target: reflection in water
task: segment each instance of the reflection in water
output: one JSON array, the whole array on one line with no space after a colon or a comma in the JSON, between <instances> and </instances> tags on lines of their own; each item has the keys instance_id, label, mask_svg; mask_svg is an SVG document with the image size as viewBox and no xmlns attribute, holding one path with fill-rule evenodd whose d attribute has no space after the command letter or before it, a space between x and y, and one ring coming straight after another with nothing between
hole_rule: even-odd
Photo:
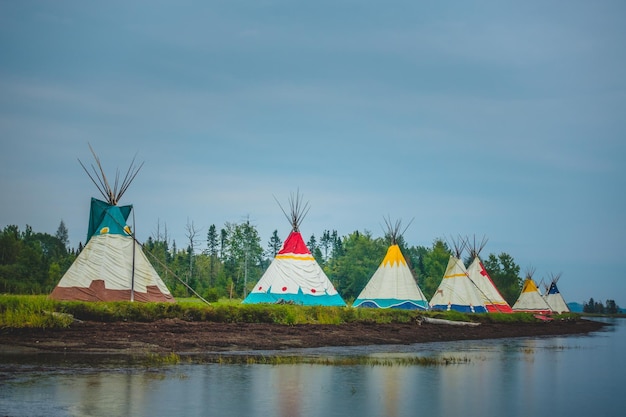
<instances>
[{"instance_id":1,"label":"reflection in water","mask_svg":"<svg viewBox=\"0 0 626 417\"><path fill-rule=\"evenodd\" d=\"M413 393L407 392L406 387L411 385L409 381L411 373L416 370L408 367L395 366L391 367L387 366L376 366L378 367L363 368L362 378L365 378L366 383L361 385L363 387L359 396L363 398L366 402L366 407L372 415L382 415L390 417L396 417L400 415L399 412L400 403ZM353 387L353 396L357 394L358 387Z\"/></svg>"},{"instance_id":2,"label":"reflection in water","mask_svg":"<svg viewBox=\"0 0 626 417\"><path fill-rule=\"evenodd\" d=\"M393 367L381 377L376 378L375 374L373 379L381 381L383 388L383 399L382 403L384 406L384 415L391 417L398 417L398 406L401 396L399 392L402 386L402 381L406 378L400 373L407 368Z\"/></svg>"},{"instance_id":3,"label":"reflection in water","mask_svg":"<svg viewBox=\"0 0 626 417\"><path fill-rule=\"evenodd\" d=\"M323 391L328 383L330 368L319 366L315 370L313 366L294 365L283 365L279 366L260 367L253 389L249 396L251 403L255 405L268 405L274 400L278 409L275 415L282 417L298 417L310 414L309 410L316 408L320 399L324 397Z\"/></svg>"},{"instance_id":4,"label":"reflection in water","mask_svg":"<svg viewBox=\"0 0 626 417\"><path fill-rule=\"evenodd\" d=\"M623 354L626 348L626 320L618 320L613 331L586 336L437 343L398 347L367 348L368 354L383 358L421 355L447 357L467 357L471 362L446 366L395 366L255 365L189 364L153 369L135 366L90 366L78 364L42 365L16 364L3 357L0 368L0 415L21 416L105 416L122 415L145 416L209 416L213 415L302 417L317 416L382 416L395 417L420 415L441 416L467 416L504 415L508 417L555 415L579 416L598 415L620 415L626 404L626 400L621 393ZM363 354L363 348L304 350L311 355ZM7 369L21 371L9 375Z\"/></svg>"},{"instance_id":5,"label":"reflection in water","mask_svg":"<svg viewBox=\"0 0 626 417\"><path fill-rule=\"evenodd\" d=\"M274 391L278 397L279 409L279 417L297 417L301 416L301 404L303 395L306 395L302 391L301 376L303 369L298 366L282 366L274 369L274 375L273 382L268 387L262 390L261 394L264 398L268 396L267 388Z\"/></svg>"}]
</instances>

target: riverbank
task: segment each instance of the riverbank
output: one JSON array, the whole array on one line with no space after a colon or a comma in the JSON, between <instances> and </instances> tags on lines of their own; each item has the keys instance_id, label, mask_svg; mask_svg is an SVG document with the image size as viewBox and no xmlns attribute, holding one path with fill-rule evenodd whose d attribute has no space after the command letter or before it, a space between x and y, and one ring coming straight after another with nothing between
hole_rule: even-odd
<instances>
[{"instance_id":1,"label":"riverbank","mask_svg":"<svg viewBox=\"0 0 626 417\"><path fill-rule=\"evenodd\" d=\"M491 339L498 338L551 336L587 333L600 330L605 324L591 320L555 320L546 322L482 323L478 326L455 326L414 322L382 324L377 323L309 324L286 325L262 323L222 323L187 321L176 319L163 319L150 322L104 322L88 321L76 322L66 328L36 329L0 329L0 354L40 353L141 355L148 354L192 354L321 347L328 346L348 346L421 343L445 341Z\"/></svg>"}]
</instances>

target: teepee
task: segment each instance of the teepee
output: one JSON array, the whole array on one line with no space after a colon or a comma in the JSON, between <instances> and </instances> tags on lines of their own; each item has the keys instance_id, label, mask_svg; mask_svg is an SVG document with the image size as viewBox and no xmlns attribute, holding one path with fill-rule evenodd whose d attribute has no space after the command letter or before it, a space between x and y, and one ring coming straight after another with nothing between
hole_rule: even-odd
<instances>
[{"instance_id":1,"label":"teepee","mask_svg":"<svg viewBox=\"0 0 626 417\"><path fill-rule=\"evenodd\" d=\"M526 275L520 295L512 308L514 312L529 312L541 314L550 314L552 310L546 301L541 295L537 286L533 279L534 272L534 268L528 268L526 274Z\"/></svg>"},{"instance_id":2,"label":"teepee","mask_svg":"<svg viewBox=\"0 0 626 417\"><path fill-rule=\"evenodd\" d=\"M557 286L557 283L560 278L561 274L551 275L551 283L544 296L545 301L546 301L554 313L560 314L565 312L569 312L570 310L565 301Z\"/></svg>"},{"instance_id":3,"label":"teepee","mask_svg":"<svg viewBox=\"0 0 626 417\"><path fill-rule=\"evenodd\" d=\"M467 270L469 278L476 286L486 308L489 313L511 313L512 309L500 293L486 270L479 256L480 253L486 244L487 241L484 237L478 245L475 240L470 248L470 254L473 260Z\"/></svg>"},{"instance_id":4,"label":"teepee","mask_svg":"<svg viewBox=\"0 0 626 417\"><path fill-rule=\"evenodd\" d=\"M292 230L266 271L250 293L242 302L247 304L262 303L289 303L305 305L345 306L345 303L307 247L299 230L300 224L308 212L309 207L307 203L303 205L300 194L290 196L290 215L278 203L281 209L291 224Z\"/></svg>"},{"instance_id":5,"label":"teepee","mask_svg":"<svg viewBox=\"0 0 626 417\"><path fill-rule=\"evenodd\" d=\"M79 159L81 165L106 201L92 197L86 245L50 294L51 298L59 300L106 301L176 302L168 289L146 257L140 244L136 241L132 231L126 223L132 209L132 205L118 206L118 202L132 182L143 164L136 168L132 162L121 184L117 173L113 187L109 184L99 159L91 147L90 148L98 167L98 172L92 164L93 177Z\"/></svg>"},{"instance_id":6,"label":"teepee","mask_svg":"<svg viewBox=\"0 0 626 417\"><path fill-rule=\"evenodd\" d=\"M454 253L450 255L448 264L442 280L434 294L430 302L431 309L438 310L453 310L468 313L483 313L487 312L481 296L475 284L469 278L468 273L463 263L460 258L467 242L454 242Z\"/></svg>"},{"instance_id":7,"label":"teepee","mask_svg":"<svg viewBox=\"0 0 626 417\"><path fill-rule=\"evenodd\" d=\"M400 231L401 221L397 221L394 225L386 218L387 233L390 237L391 243L384 258L376 271L354 302L353 307L393 308L406 309L428 309L428 303L411 272L397 242L397 238L402 235Z\"/></svg>"}]
</instances>

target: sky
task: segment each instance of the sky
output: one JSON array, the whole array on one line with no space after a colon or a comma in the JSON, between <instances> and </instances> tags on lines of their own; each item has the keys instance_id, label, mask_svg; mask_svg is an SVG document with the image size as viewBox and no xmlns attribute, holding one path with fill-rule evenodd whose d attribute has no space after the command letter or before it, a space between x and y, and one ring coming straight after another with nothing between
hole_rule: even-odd
<instances>
[{"instance_id":1,"label":"sky","mask_svg":"<svg viewBox=\"0 0 626 417\"><path fill-rule=\"evenodd\" d=\"M141 242L165 229L179 248L187 245L189 227L197 231L198 246L203 249L208 226L249 221L256 226L265 248L274 229L285 240L291 228L276 200L287 208L289 196L298 191L311 208L300 226L304 239L334 229L343 237L357 230L381 237L385 218L411 223L403 236L410 246L430 246L437 237L449 241L465 235L489 239L481 255L509 253L522 270L534 269L536 282L560 273L559 287L566 301L613 300L626 307L626 262L622 253L626 222L626 76L626 4L622 1L342 1L108 1L0 1L0 227L30 225L35 231L54 234L63 219L73 248L86 238L90 198L100 196L78 161L92 165L91 144L111 180L118 170L123 176L133 160L143 166L119 204L134 204L136 233Z\"/></svg>"}]
</instances>

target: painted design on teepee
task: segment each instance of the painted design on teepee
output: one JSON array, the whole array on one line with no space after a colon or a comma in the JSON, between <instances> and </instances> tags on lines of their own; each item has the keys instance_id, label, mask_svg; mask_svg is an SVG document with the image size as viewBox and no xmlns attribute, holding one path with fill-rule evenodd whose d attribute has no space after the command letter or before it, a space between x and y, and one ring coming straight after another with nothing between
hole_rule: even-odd
<instances>
[{"instance_id":1,"label":"painted design on teepee","mask_svg":"<svg viewBox=\"0 0 626 417\"><path fill-rule=\"evenodd\" d=\"M398 245L394 243L389 247L386 255L381 264L381 266L396 267L407 266L406 261Z\"/></svg>"},{"instance_id":2,"label":"painted design on teepee","mask_svg":"<svg viewBox=\"0 0 626 417\"><path fill-rule=\"evenodd\" d=\"M478 245L474 237L474 241L471 245L470 250L470 254L473 260L467 270L469 278L475 285L488 312L493 313L511 313L512 309L500 293L486 270L479 256L480 253L486 244L488 239L484 238ZM470 246L469 240L467 246Z\"/></svg>"},{"instance_id":3,"label":"painted design on teepee","mask_svg":"<svg viewBox=\"0 0 626 417\"><path fill-rule=\"evenodd\" d=\"M452 310L469 313L481 313L488 312L476 286L469 278L468 273L463 263L460 259L462 253L467 243L461 240L460 242L454 242L454 247L455 253L450 255L448 264L442 280L430 301L430 305L431 309L442 310Z\"/></svg>"},{"instance_id":4,"label":"painted design on teepee","mask_svg":"<svg viewBox=\"0 0 626 417\"><path fill-rule=\"evenodd\" d=\"M391 308L428 310L428 303L411 272L397 242L398 237L402 235L406 229L400 234L401 221L397 221L393 227L389 220L385 219L387 227L387 233L390 238L391 243L383 260L353 304L354 307Z\"/></svg>"},{"instance_id":5,"label":"painted design on teepee","mask_svg":"<svg viewBox=\"0 0 626 417\"><path fill-rule=\"evenodd\" d=\"M535 269L530 266L527 270L521 293L516 302L512 307L513 311L520 312L531 312L541 314L550 314L552 311L550 307L540 293L538 288L533 279Z\"/></svg>"},{"instance_id":6,"label":"painted design on teepee","mask_svg":"<svg viewBox=\"0 0 626 417\"><path fill-rule=\"evenodd\" d=\"M118 202L133 180L142 166L135 167L133 160L121 184L117 173L113 189L109 184L98 158L90 145L91 151L96 161L99 171L92 165L93 177L81 162L82 167L107 201L91 198L89 225L86 245L52 292L49 297L60 300L100 301L125 301L176 302L169 291L144 254L140 244L136 240L126 222L133 206L117 206Z\"/></svg>"},{"instance_id":7,"label":"painted design on teepee","mask_svg":"<svg viewBox=\"0 0 626 417\"><path fill-rule=\"evenodd\" d=\"M555 275L551 275L551 282L545 293L544 297L547 303L550 307L554 313L560 314L562 313L569 312L570 310L565 301L557 286L557 283L562 275L560 273Z\"/></svg>"},{"instance_id":8,"label":"painted design on teepee","mask_svg":"<svg viewBox=\"0 0 626 417\"><path fill-rule=\"evenodd\" d=\"M280 251L277 253L276 258L283 259L313 260L315 260L305 243L301 236L298 238L299 233L291 233L283 244Z\"/></svg>"},{"instance_id":9,"label":"painted design on teepee","mask_svg":"<svg viewBox=\"0 0 626 417\"><path fill-rule=\"evenodd\" d=\"M291 303L303 305L345 306L345 303L308 249L299 230L300 223L309 211L308 203L303 205L299 193L290 197L290 212L289 216L279 203L280 208L291 223L292 230L268 268L248 296L244 299L243 303Z\"/></svg>"}]
</instances>

